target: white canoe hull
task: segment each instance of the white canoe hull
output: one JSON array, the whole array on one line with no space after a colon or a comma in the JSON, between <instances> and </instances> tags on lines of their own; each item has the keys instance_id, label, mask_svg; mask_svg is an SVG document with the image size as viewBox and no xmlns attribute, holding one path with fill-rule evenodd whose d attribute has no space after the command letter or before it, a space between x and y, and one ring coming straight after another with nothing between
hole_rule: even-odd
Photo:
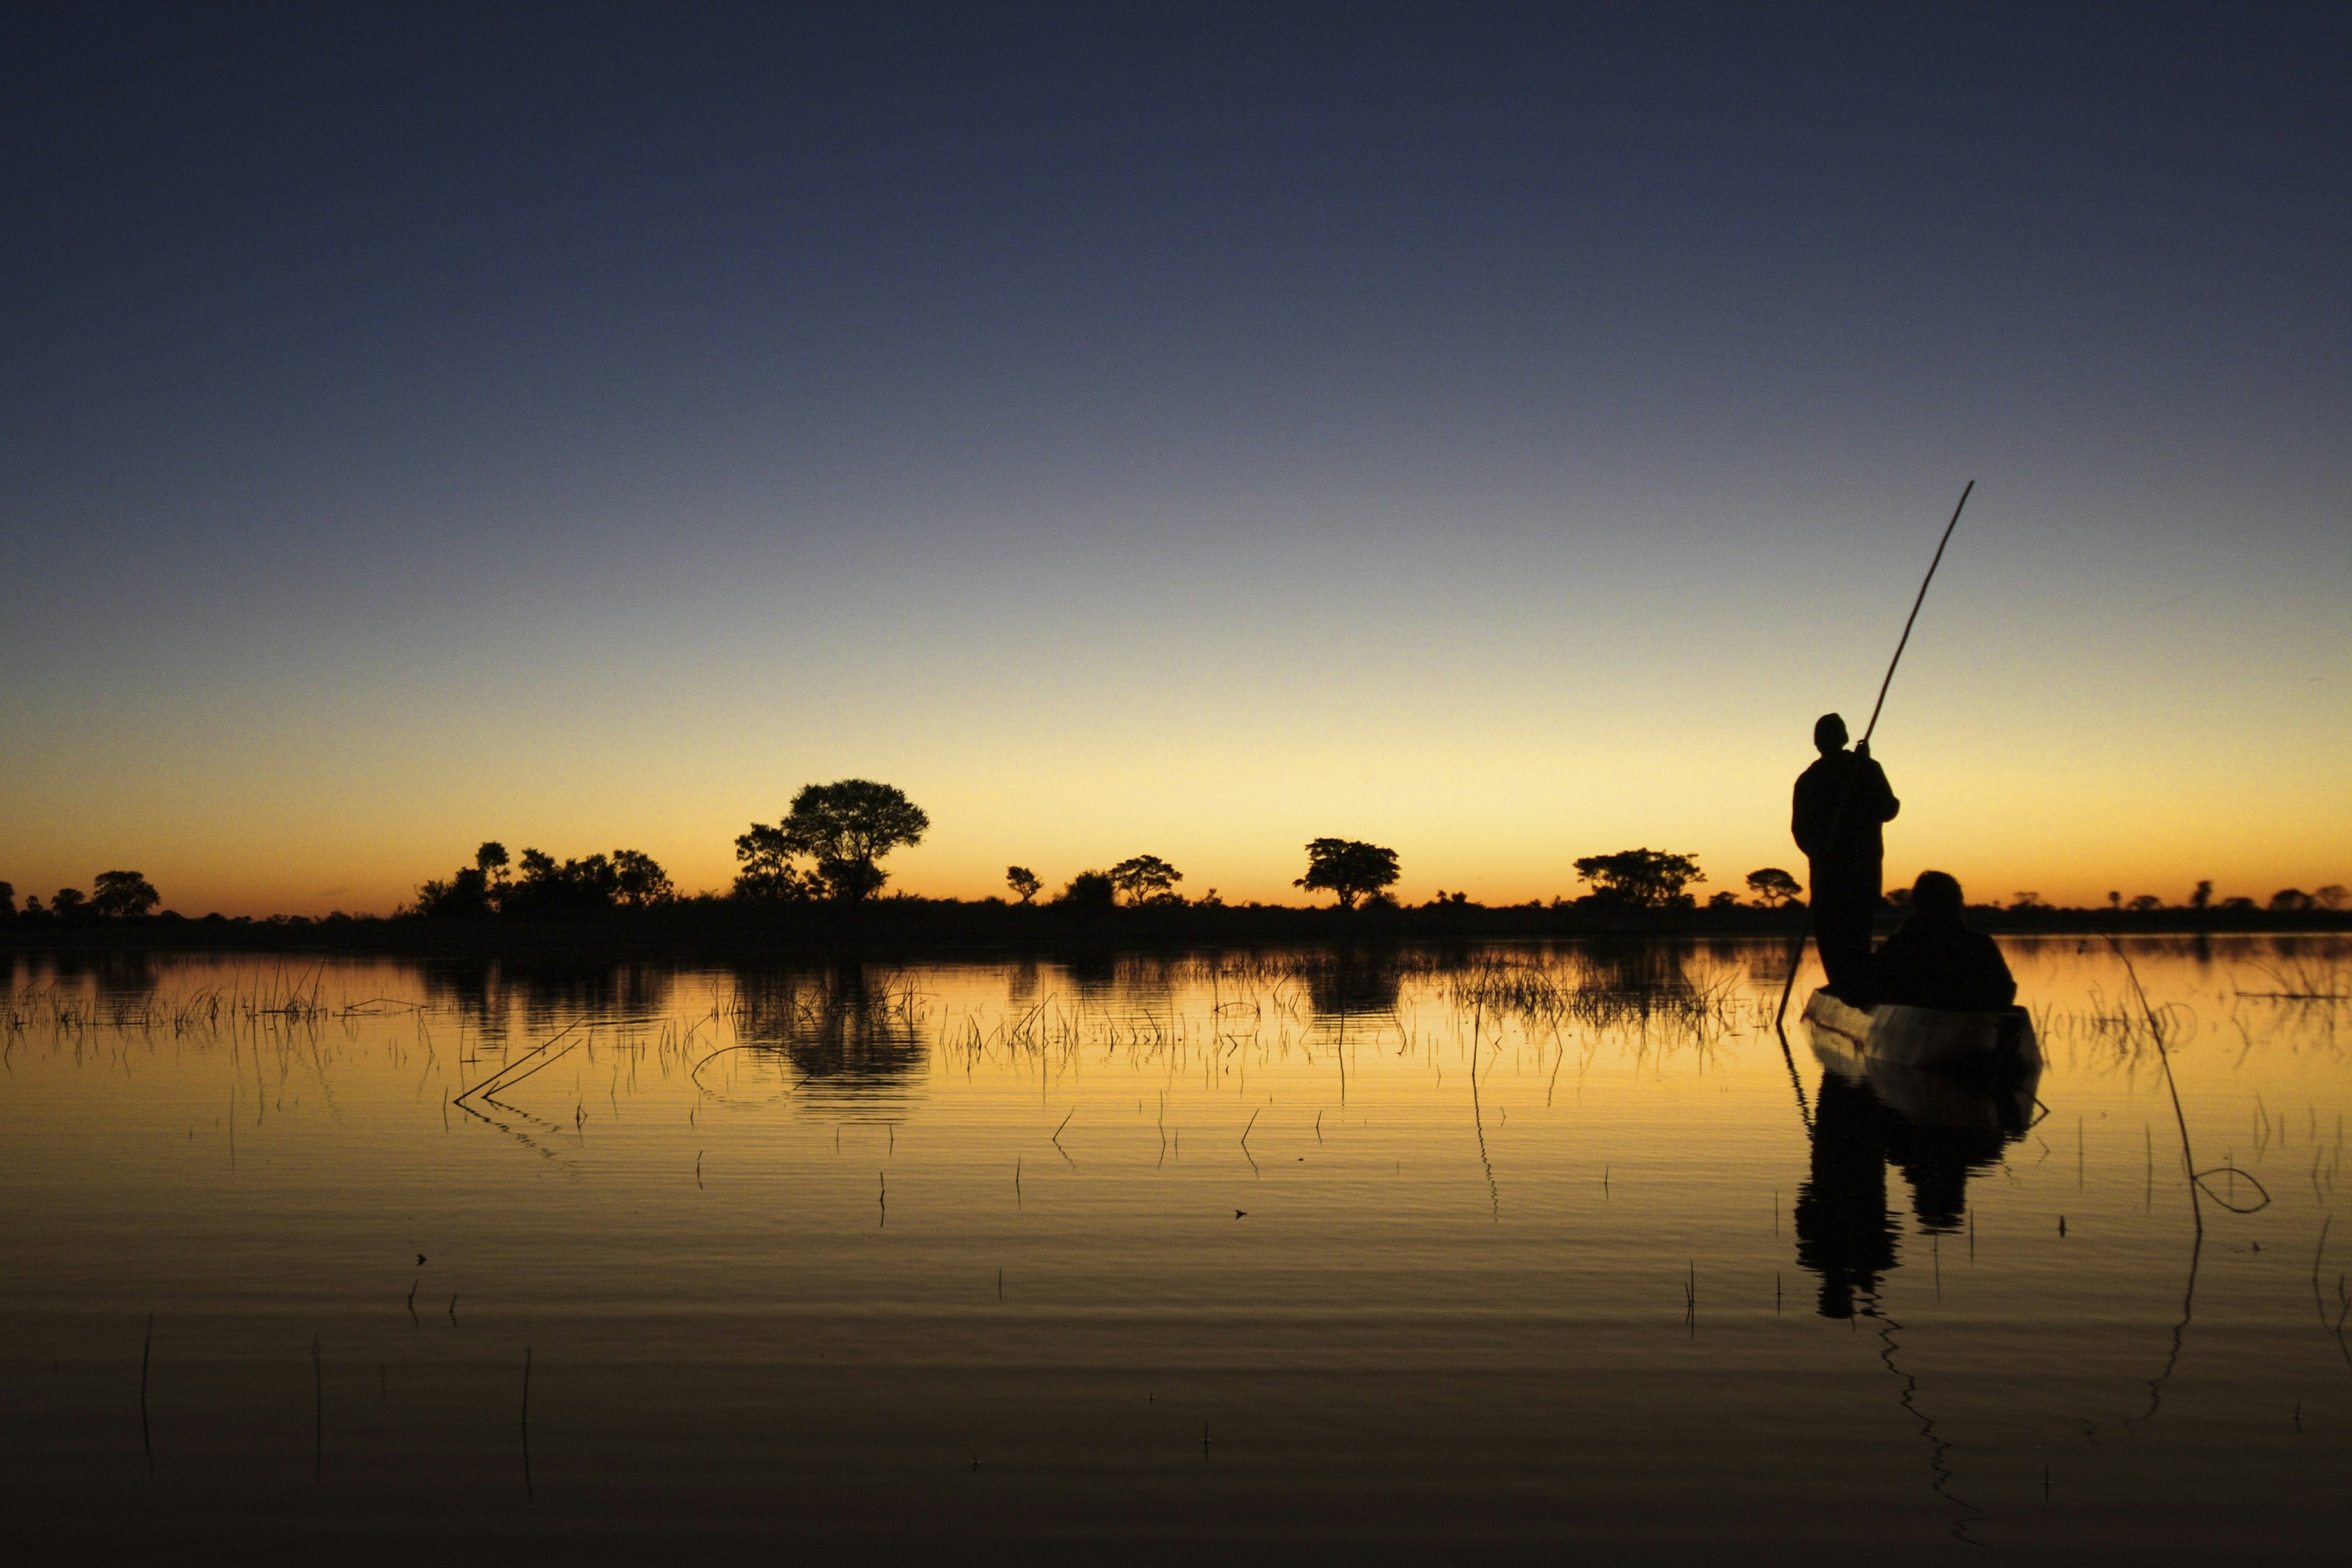
<instances>
[{"instance_id":1,"label":"white canoe hull","mask_svg":"<svg viewBox=\"0 0 2352 1568\"><path fill-rule=\"evenodd\" d=\"M1970 1013L1884 1003L1870 1010L1857 1009L1826 989L1817 989L1809 1000L1803 1017L1819 1040L1824 1035L1835 1038L1826 1042L1859 1056L1908 1069L1946 1071L2002 1068L2038 1069L2042 1061L2029 1014L2018 1008Z\"/></svg>"}]
</instances>

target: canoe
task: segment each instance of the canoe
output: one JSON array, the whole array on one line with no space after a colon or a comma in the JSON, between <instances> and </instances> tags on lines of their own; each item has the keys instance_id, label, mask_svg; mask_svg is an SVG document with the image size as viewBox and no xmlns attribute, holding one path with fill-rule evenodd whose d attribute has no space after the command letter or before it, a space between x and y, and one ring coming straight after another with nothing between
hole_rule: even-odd
<instances>
[{"instance_id":1,"label":"canoe","mask_svg":"<svg viewBox=\"0 0 2352 1568\"><path fill-rule=\"evenodd\" d=\"M1910 1069L1946 1071L2040 1068L2041 1058L2029 1014L2016 1007L1986 1011L1957 1011L1885 1003L1867 1010L1854 1008L1825 988L1813 991L1802 1016L1818 1038L1831 1036L1844 1049L1866 1058Z\"/></svg>"}]
</instances>

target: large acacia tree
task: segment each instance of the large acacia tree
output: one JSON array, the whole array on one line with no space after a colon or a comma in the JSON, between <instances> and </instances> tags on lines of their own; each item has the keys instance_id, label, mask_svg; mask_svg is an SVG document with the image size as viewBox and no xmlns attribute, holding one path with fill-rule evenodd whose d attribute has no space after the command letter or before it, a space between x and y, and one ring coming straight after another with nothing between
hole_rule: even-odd
<instances>
[{"instance_id":1,"label":"large acacia tree","mask_svg":"<svg viewBox=\"0 0 2352 1568\"><path fill-rule=\"evenodd\" d=\"M1330 891L1337 896L1339 907L1352 910L1360 899L1378 893L1399 880L1400 867L1397 851L1361 841L1320 837L1305 846L1309 860L1307 873L1293 884L1309 892Z\"/></svg>"},{"instance_id":2,"label":"large acacia tree","mask_svg":"<svg viewBox=\"0 0 2352 1568\"><path fill-rule=\"evenodd\" d=\"M877 862L893 848L918 844L929 826L929 817L897 787L864 779L845 779L828 784L804 786L794 797L788 813L777 825L755 824L736 841L737 857L744 868L736 880L739 894L792 896L803 891L819 891L844 902L865 899L879 890L887 878ZM796 856L814 862L814 871L802 874L792 863Z\"/></svg>"},{"instance_id":3,"label":"large acacia tree","mask_svg":"<svg viewBox=\"0 0 2352 1568\"><path fill-rule=\"evenodd\" d=\"M1175 899L1174 883L1183 879L1183 873L1157 855L1145 854L1132 857L1111 867L1108 873L1116 891L1127 896L1131 904L1139 904L1149 902L1164 902Z\"/></svg>"}]
</instances>

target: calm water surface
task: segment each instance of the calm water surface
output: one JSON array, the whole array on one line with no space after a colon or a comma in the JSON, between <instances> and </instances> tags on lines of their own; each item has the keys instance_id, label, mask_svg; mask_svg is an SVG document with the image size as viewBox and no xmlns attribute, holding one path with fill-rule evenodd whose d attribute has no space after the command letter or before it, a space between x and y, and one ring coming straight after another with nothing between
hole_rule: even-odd
<instances>
[{"instance_id":1,"label":"calm water surface","mask_svg":"<svg viewBox=\"0 0 2352 1568\"><path fill-rule=\"evenodd\" d=\"M2335 941L2139 944L2126 949L2163 1027L2207 1197L2194 1199L2158 1045L2118 955L2071 940L2009 948L2049 1055L2040 1082L2003 1097L1851 1080L1768 1021L1780 975L1763 948L1326 953L837 968L513 967L233 959L16 960L1 1022L0 1542L9 1557L615 1561L920 1554L959 1541L1045 1558L1589 1547L1613 1557L1811 1556L1842 1547L1960 1556L2330 1554L2352 1521L2351 1221L2330 1231L2352 1099L2352 953Z\"/></svg>"}]
</instances>

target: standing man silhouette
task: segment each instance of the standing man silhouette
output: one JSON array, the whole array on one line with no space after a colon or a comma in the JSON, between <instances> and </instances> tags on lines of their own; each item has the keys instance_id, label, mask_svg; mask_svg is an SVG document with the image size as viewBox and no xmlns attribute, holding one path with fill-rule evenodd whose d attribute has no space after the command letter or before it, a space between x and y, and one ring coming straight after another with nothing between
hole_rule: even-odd
<instances>
[{"instance_id":1,"label":"standing man silhouette","mask_svg":"<svg viewBox=\"0 0 2352 1568\"><path fill-rule=\"evenodd\" d=\"M1867 741L1850 752L1844 748L1849 735L1841 715L1822 715L1814 727L1814 742L1821 755L1795 781L1791 833L1809 860L1812 925L1830 990L1853 1006L1870 1006L1871 938L1874 917L1883 891L1883 825L1900 810L1883 769L1869 755Z\"/></svg>"}]
</instances>

